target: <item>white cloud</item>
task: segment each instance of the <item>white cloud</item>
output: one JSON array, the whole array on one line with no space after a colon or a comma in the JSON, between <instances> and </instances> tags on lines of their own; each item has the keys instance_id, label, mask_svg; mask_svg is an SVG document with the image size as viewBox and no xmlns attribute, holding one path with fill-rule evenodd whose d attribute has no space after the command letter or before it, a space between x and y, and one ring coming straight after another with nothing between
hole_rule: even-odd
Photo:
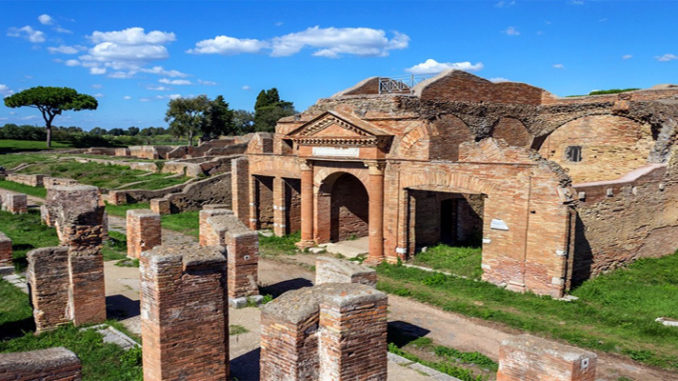
<instances>
[{"instance_id":1,"label":"white cloud","mask_svg":"<svg viewBox=\"0 0 678 381\"><path fill-rule=\"evenodd\" d=\"M155 66L151 68L141 68L140 71L146 73L154 74L159 75L171 77L187 77L188 75L179 71L175 70L166 70L161 66Z\"/></svg>"},{"instance_id":2,"label":"white cloud","mask_svg":"<svg viewBox=\"0 0 678 381\"><path fill-rule=\"evenodd\" d=\"M489 80L494 83L508 82L512 82L510 80L502 77L493 77L495 78L490 78Z\"/></svg>"},{"instance_id":3,"label":"white cloud","mask_svg":"<svg viewBox=\"0 0 678 381\"><path fill-rule=\"evenodd\" d=\"M136 73L136 71L124 72L126 71L116 71L111 73L107 76L110 78L119 79L128 79L133 77Z\"/></svg>"},{"instance_id":4,"label":"white cloud","mask_svg":"<svg viewBox=\"0 0 678 381\"><path fill-rule=\"evenodd\" d=\"M170 89L170 88L163 86L157 86L152 85L145 87L149 90L156 91L169 91Z\"/></svg>"},{"instance_id":5,"label":"white cloud","mask_svg":"<svg viewBox=\"0 0 678 381\"><path fill-rule=\"evenodd\" d=\"M53 29L57 32L60 33L69 34L73 33L72 31L59 26L57 26Z\"/></svg>"},{"instance_id":6,"label":"white cloud","mask_svg":"<svg viewBox=\"0 0 678 381\"><path fill-rule=\"evenodd\" d=\"M553 68L558 69L564 69L565 67L564 65L559 63L560 64L556 64L552 65Z\"/></svg>"},{"instance_id":7,"label":"white cloud","mask_svg":"<svg viewBox=\"0 0 678 381\"><path fill-rule=\"evenodd\" d=\"M132 27L123 30L107 32L94 31L89 38L96 44L105 42L109 42L124 45L148 45L165 44L176 40L175 33L158 31L151 31L148 33L144 33L144 28L138 27Z\"/></svg>"},{"instance_id":8,"label":"white cloud","mask_svg":"<svg viewBox=\"0 0 678 381\"><path fill-rule=\"evenodd\" d=\"M168 99L172 100L174 99L181 98L181 94L170 94L166 95L157 95L153 98L160 100L164 99Z\"/></svg>"},{"instance_id":9,"label":"white cloud","mask_svg":"<svg viewBox=\"0 0 678 381\"><path fill-rule=\"evenodd\" d=\"M131 96L127 95L122 98L125 100L131 100L132 98Z\"/></svg>"},{"instance_id":10,"label":"white cloud","mask_svg":"<svg viewBox=\"0 0 678 381\"><path fill-rule=\"evenodd\" d=\"M280 27L278 26L282 26L284 23L281 21L277 21L279 22L275 22L274 25Z\"/></svg>"},{"instance_id":11,"label":"white cloud","mask_svg":"<svg viewBox=\"0 0 678 381\"><path fill-rule=\"evenodd\" d=\"M41 24L45 25L49 25L53 24L54 20L53 19L50 15L46 14L40 14L42 15L38 16L38 20Z\"/></svg>"},{"instance_id":12,"label":"white cloud","mask_svg":"<svg viewBox=\"0 0 678 381\"><path fill-rule=\"evenodd\" d=\"M656 60L662 62L667 62L678 59L678 56L677 56L673 54L663 54L665 55L655 57Z\"/></svg>"},{"instance_id":13,"label":"white cloud","mask_svg":"<svg viewBox=\"0 0 678 381\"><path fill-rule=\"evenodd\" d=\"M213 86L217 85L217 83L213 81L205 80L198 79L198 84L208 86Z\"/></svg>"},{"instance_id":14,"label":"white cloud","mask_svg":"<svg viewBox=\"0 0 678 381\"><path fill-rule=\"evenodd\" d=\"M197 54L213 54L232 55L244 53L256 53L268 45L267 43L256 39L240 39L223 35L219 35L212 39L203 40L196 43L195 48L187 50L186 53Z\"/></svg>"},{"instance_id":15,"label":"white cloud","mask_svg":"<svg viewBox=\"0 0 678 381\"><path fill-rule=\"evenodd\" d=\"M92 84L91 87L97 89L103 88L103 85L99 84Z\"/></svg>"},{"instance_id":16,"label":"white cloud","mask_svg":"<svg viewBox=\"0 0 678 381\"><path fill-rule=\"evenodd\" d=\"M75 54L79 52L79 51L86 50L86 47L78 45L73 46L61 45L60 46L54 47L48 47L47 49L50 53L54 54L58 53L63 54Z\"/></svg>"},{"instance_id":17,"label":"white cloud","mask_svg":"<svg viewBox=\"0 0 678 381\"><path fill-rule=\"evenodd\" d=\"M73 59L70 59L65 61L65 65L68 66L72 67L75 66L79 66L80 64L81 63L77 60Z\"/></svg>"},{"instance_id":18,"label":"white cloud","mask_svg":"<svg viewBox=\"0 0 678 381\"><path fill-rule=\"evenodd\" d=\"M138 100L141 102L149 102L150 100L150 98L144 97L143 97Z\"/></svg>"},{"instance_id":19,"label":"white cloud","mask_svg":"<svg viewBox=\"0 0 678 381\"><path fill-rule=\"evenodd\" d=\"M296 54L306 47L316 49L312 54L319 57L337 58L343 54L349 54L361 56L387 56L390 50L407 48L410 39L407 35L394 31L393 36L389 39L383 30L362 27L356 28L322 28L315 26L302 31L275 37L267 41L263 40L231 37L223 35L197 42L194 48L187 50L187 53L198 54L214 54L231 55L245 53L258 53L265 49L270 49L270 55L276 57L288 56Z\"/></svg>"},{"instance_id":20,"label":"white cloud","mask_svg":"<svg viewBox=\"0 0 678 381\"><path fill-rule=\"evenodd\" d=\"M94 75L98 75L105 74L107 70L106 68L95 67L91 67L90 69L90 73Z\"/></svg>"},{"instance_id":21,"label":"white cloud","mask_svg":"<svg viewBox=\"0 0 678 381\"><path fill-rule=\"evenodd\" d=\"M247 91L251 89L252 88L248 85L244 85L240 88L243 90Z\"/></svg>"},{"instance_id":22,"label":"white cloud","mask_svg":"<svg viewBox=\"0 0 678 381\"><path fill-rule=\"evenodd\" d=\"M166 78L162 78L157 81L160 83L172 85L191 85L192 83L191 81L182 79L177 79L171 80Z\"/></svg>"},{"instance_id":23,"label":"white cloud","mask_svg":"<svg viewBox=\"0 0 678 381\"><path fill-rule=\"evenodd\" d=\"M103 93L97 93L93 95L93 96L97 98L101 98L105 96L104 95Z\"/></svg>"},{"instance_id":24,"label":"white cloud","mask_svg":"<svg viewBox=\"0 0 678 381\"><path fill-rule=\"evenodd\" d=\"M8 28L7 36L14 37L23 38L33 43L41 43L45 41L45 36L43 32L38 30L33 29L31 26L26 25L20 28L12 27Z\"/></svg>"},{"instance_id":25,"label":"white cloud","mask_svg":"<svg viewBox=\"0 0 678 381\"><path fill-rule=\"evenodd\" d=\"M0 84L0 95L4 96L2 97L8 96L14 93L8 86L4 84Z\"/></svg>"},{"instance_id":26,"label":"white cloud","mask_svg":"<svg viewBox=\"0 0 678 381\"><path fill-rule=\"evenodd\" d=\"M418 64L404 70L413 74L436 74L450 69L468 71L480 71L484 66L482 62L478 62L474 64L468 61L460 62L438 62L433 59L427 59L425 62Z\"/></svg>"},{"instance_id":27,"label":"white cloud","mask_svg":"<svg viewBox=\"0 0 678 381\"><path fill-rule=\"evenodd\" d=\"M357 28L322 28L315 26L299 32L273 38L272 43L272 56L289 56L297 53L305 47L318 48L312 55L323 57L336 58L343 54L351 54L361 56L387 56L390 50L407 48L410 39L407 35L394 31L392 39L386 38L386 33L382 30L361 27Z\"/></svg>"},{"instance_id":28,"label":"white cloud","mask_svg":"<svg viewBox=\"0 0 678 381\"><path fill-rule=\"evenodd\" d=\"M511 26L510 26L505 30L502 32L509 36L519 36L520 34L520 33L515 27Z\"/></svg>"},{"instance_id":29,"label":"white cloud","mask_svg":"<svg viewBox=\"0 0 678 381\"><path fill-rule=\"evenodd\" d=\"M627 60L632 58L633 56L630 54L626 54L621 57L623 60Z\"/></svg>"}]
</instances>

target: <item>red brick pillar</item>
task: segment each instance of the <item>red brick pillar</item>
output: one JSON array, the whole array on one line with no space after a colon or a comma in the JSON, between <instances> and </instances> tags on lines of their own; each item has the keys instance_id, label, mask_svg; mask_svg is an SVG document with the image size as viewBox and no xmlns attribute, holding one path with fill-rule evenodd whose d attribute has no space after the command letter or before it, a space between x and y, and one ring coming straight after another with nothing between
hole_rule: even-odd
<instances>
[{"instance_id":1,"label":"red brick pillar","mask_svg":"<svg viewBox=\"0 0 678 381\"><path fill-rule=\"evenodd\" d=\"M547 380L558 381L595 381L597 355L592 352L525 334L505 340L501 343L499 357L499 368L497 374L497 381Z\"/></svg>"},{"instance_id":2,"label":"red brick pillar","mask_svg":"<svg viewBox=\"0 0 678 381\"><path fill-rule=\"evenodd\" d=\"M140 261L141 291L141 325L144 381L170 380L227 380L229 376L229 351L226 259L221 248L213 246L200 248L192 245L177 245L173 246L158 246L151 250L143 252Z\"/></svg>"},{"instance_id":3,"label":"red brick pillar","mask_svg":"<svg viewBox=\"0 0 678 381\"><path fill-rule=\"evenodd\" d=\"M301 171L301 241L296 244L301 249L314 246L313 235L313 165L308 161L303 161L300 163Z\"/></svg>"},{"instance_id":4,"label":"red brick pillar","mask_svg":"<svg viewBox=\"0 0 678 381\"><path fill-rule=\"evenodd\" d=\"M249 226L250 211L249 204L251 202L249 196L249 170L248 159L245 157L240 157L231 162L232 209L235 215L247 226Z\"/></svg>"},{"instance_id":5,"label":"red brick pillar","mask_svg":"<svg viewBox=\"0 0 678 381\"><path fill-rule=\"evenodd\" d=\"M397 262L398 258L404 261L408 258L408 249L409 207L409 193L406 188L399 191L398 209L399 208L398 214L397 237L397 244L395 256L389 256L388 261L393 263Z\"/></svg>"},{"instance_id":6,"label":"red brick pillar","mask_svg":"<svg viewBox=\"0 0 678 381\"><path fill-rule=\"evenodd\" d=\"M33 249L27 253L28 267L26 274L26 278L29 285L31 302L37 333L53 329L62 324L67 324L70 320L68 315L69 295L69 277L68 248L63 246Z\"/></svg>"},{"instance_id":7,"label":"red brick pillar","mask_svg":"<svg viewBox=\"0 0 678 381\"><path fill-rule=\"evenodd\" d=\"M168 199L160 198L150 199L150 208L153 212L158 214L160 215L164 215L171 214L171 209L170 202Z\"/></svg>"},{"instance_id":8,"label":"red brick pillar","mask_svg":"<svg viewBox=\"0 0 678 381\"><path fill-rule=\"evenodd\" d=\"M7 237L4 233L0 232L0 270L4 267L12 267L12 243L11 239Z\"/></svg>"},{"instance_id":9,"label":"red brick pillar","mask_svg":"<svg viewBox=\"0 0 678 381\"><path fill-rule=\"evenodd\" d=\"M257 217L258 213L257 206L257 199L256 195L258 186L256 177L250 174L248 177L249 203L249 219L247 225L250 229L254 230L258 230L258 221Z\"/></svg>"},{"instance_id":10,"label":"red brick pillar","mask_svg":"<svg viewBox=\"0 0 678 381\"><path fill-rule=\"evenodd\" d=\"M282 177L274 177L273 182L273 216L274 220L273 227L273 231L276 236L284 236L286 232L285 215L286 215L285 204L285 184Z\"/></svg>"},{"instance_id":11,"label":"red brick pillar","mask_svg":"<svg viewBox=\"0 0 678 381\"><path fill-rule=\"evenodd\" d=\"M384 258L383 247L383 213L384 179L384 162L366 162L366 164L369 168L369 182L368 186L369 202L369 249L368 256L366 260L366 264L377 264L382 262Z\"/></svg>"},{"instance_id":12,"label":"red brick pillar","mask_svg":"<svg viewBox=\"0 0 678 381\"><path fill-rule=\"evenodd\" d=\"M221 241L219 233L212 224L208 223L209 218L214 216L232 214L232 211L227 209L224 205L204 205L202 210L199 213L199 246L205 246L224 245Z\"/></svg>"},{"instance_id":13,"label":"red brick pillar","mask_svg":"<svg viewBox=\"0 0 678 381\"><path fill-rule=\"evenodd\" d=\"M126 225L127 237L127 256L131 258L139 258L141 253L161 244L162 231L161 230L161 219L159 214L147 209L132 209L127 211Z\"/></svg>"}]
</instances>

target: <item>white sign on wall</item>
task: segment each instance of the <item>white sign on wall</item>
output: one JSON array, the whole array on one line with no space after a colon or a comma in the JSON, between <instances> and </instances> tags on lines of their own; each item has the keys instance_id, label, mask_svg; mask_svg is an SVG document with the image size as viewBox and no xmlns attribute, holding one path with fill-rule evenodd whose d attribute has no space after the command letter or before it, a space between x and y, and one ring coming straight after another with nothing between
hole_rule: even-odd
<instances>
[{"instance_id":1,"label":"white sign on wall","mask_svg":"<svg viewBox=\"0 0 678 381\"><path fill-rule=\"evenodd\" d=\"M502 230L506 231L510 229L508 227L507 225L503 220L499 219L492 219L491 221L490 228L496 230Z\"/></svg>"},{"instance_id":2,"label":"white sign on wall","mask_svg":"<svg viewBox=\"0 0 678 381\"><path fill-rule=\"evenodd\" d=\"M312 156L339 157L348 157L355 158L359 157L359 148L357 147L342 148L332 147L312 147Z\"/></svg>"}]
</instances>

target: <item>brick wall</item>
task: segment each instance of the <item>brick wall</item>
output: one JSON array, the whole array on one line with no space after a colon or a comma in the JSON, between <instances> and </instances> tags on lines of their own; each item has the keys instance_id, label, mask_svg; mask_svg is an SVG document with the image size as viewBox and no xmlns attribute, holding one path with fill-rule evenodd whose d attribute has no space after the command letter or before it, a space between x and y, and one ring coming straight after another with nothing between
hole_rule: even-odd
<instances>
[{"instance_id":1,"label":"brick wall","mask_svg":"<svg viewBox=\"0 0 678 381\"><path fill-rule=\"evenodd\" d=\"M257 229L269 229L273 228L274 219L273 198L273 177L263 176L256 176L256 190L255 197L257 209Z\"/></svg>"},{"instance_id":2,"label":"brick wall","mask_svg":"<svg viewBox=\"0 0 678 381\"><path fill-rule=\"evenodd\" d=\"M29 251L27 255L28 267L26 275L30 290L31 303L33 307L33 314L36 326L36 332L42 332L70 322L69 313L69 280L68 247L55 247L41 248Z\"/></svg>"},{"instance_id":3,"label":"brick wall","mask_svg":"<svg viewBox=\"0 0 678 381\"><path fill-rule=\"evenodd\" d=\"M6 176L6 180L11 181L18 183L35 187L43 187L43 181L44 175L36 174L27 174L11 173Z\"/></svg>"},{"instance_id":4,"label":"brick wall","mask_svg":"<svg viewBox=\"0 0 678 381\"><path fill-rule=\"evenodd\" d=\"M150 199L150 209L155 213L161 215L171 214L170 204L169 200L161 198Z\"/></svg>"},{"instance_id":5,"label":"brick wall","mask_svg":"<svg viewBox=\"0 0 678 381\"><path fill-rule=\"evenodd\" d=\"M497 374L497 381L551 380L556 381L595 381L597 354L571 346L557 343L529 335L519 335L503 341L499 350L499 368Z\"/></svg>"},{"instance_id":6,"label":"brick wall","mask_svg":"<svg viewBox=\"0 0 678 381\"><path fill-rule=\"evenodd\" d=\"M48 381L77 381L81 380L81 366L79 358L71 351L62 347L53 348L24 352L6 353L0 354L0 380L25 381L33 380Z\"/></svg>"},{"instance_id":7,"label":"brick wall","mask_svg":"<svg viewBox=\"0 0 678 381\"><path fill-rule=\"evenodd\" d=\"M158 246L151 250L142 253L140 260L141 288L141 326L144 380L226 380L229 375L228 313L226 259L221 249L217 247L178 246Z\"/></svg>"},{"instance_id":8,"label":"brick wall","mask_svg":"<svg viewBox=\"0 0 678 381\"><path fill-rule=\"evenodd\" d=\"M200 211L200 246L217 245L225 248L228 261L228 296L232 299L251 296L259 294L258 285L258 261L259 257L258 234L245 226L230 210L216 208Z\"/></svg>"},{"instance_id":9,"label":"brick wall","mask_svg":"<svg viewBox=\"0 0 678 381\"><path fill-rule=\"evenodd\" d=\"M162 236L161 220L160 215L150 210L142 209L131 209L126 212L127 250L127 256L131 258L139 258L141 253L161 244Z\"/></svg>"},{"instance_id":10,"label":"brick wall","mask_svg":"<svg viewBox=\"0 0 678 381\"><path fill-rule=\"evenodd\" d=\"M649 154L654 144L649 124L640 124L627 118L609 115L600 115L581 118L564 124L548 136L539 150L542 156L559 164L568 170L569 175L575 183L601 180L610 180L619 178L632 170L646 165ZM571 146L581 146L581 161L577 162L569 161L566 157L566 149Z\"/></svg>"},{"instance_id":11,"label":"brick wall","mask_svg":"<svg viewBox=\"0 0 678 381\"><path fill-rule=\"evenodd\" d=\"M231 163L231 180L232 208L234 213L244 225L249 225L249 203L254 201L249 201L249 183L249 160L245 157L234 159Z\"/></svg>"},{"instance_id":12,"label":"brick wall","mask_svg":"<svg viewBox=\"0 0 678 381\"><path fill-rule=\"evenodd\" d=\"M27 197L25 194L9 193L5 193L2 197L2 210L9 212L13 214L22 214L27 213Z\"/></svg>"},{"instance_id":13,"label":"brick wall","mask_svg":"<svg viewBox=\"0 0 678 381\"><path fill-rule=\"evenodd\" d=\"M7 267L12 266L12 243L11 239L4 234L5 233L0 232L0 267Z\"/></svg>"},{"instance_id":14,"label":"brick wall","mask_svg":"<svg viewBox=\"0 0 678 381\"><path fill-rule=\"evenodd\" d=\"M533 141L533 137L522 122L514 118L509 118L505 117L500 119L496 126L493 128L492 137L506 141L509 145L525 147L530 147Z\"/></svg>"},{"instance_id":15,"label":"brick wall","mask_svg":"<svg viewBox=\"0 0 678 381\"><path fill-rule=\"evenodd\" d=\"M387 359L386 322L387 296L366 285L345 283L328 283L321 285L288 292L262 307L260 378L262 381L307 380L350 380L355 379L386 380Z\"/></svg>"},{"instance_id":16,"label":"brick wall","mask_svg":"<svg viewBox=\"0 0 678 381\"><path fill-rule=\"evenodd\" d=\"M301 227L301 185L299 179L290 179L287 178L283 179L285 186L285 200L284 205L285 211L284 216L286 229L285 234L291 234L300 231Z\"/></svg>"},{"instance_id":17,"label":"brick wall","mask_svg":"<svg viewBox=\"0 0 678 381\"><path fill-rule=\"evenodd\" d=\"M351 175L345 174L336 179L332 187L331 196L331 221L330 219L331 228L330 237L332 241L339 241L349 239L355 237L363 237L368 235L368 203L369 197L366 190L361 181Z\"/></svg>"},{"instance_id":18,"label":"brick wall","mask_svg":"<svg viewBox=\"0 0 678 381\"><path fill-rule=\"evenodd\" d=\"M372 287L376 287L377 278L376 271L370 267L364 266L355 262L329 257L317 257L315 265L315 285L327 283L357 283L367 285Z\"/></svg>"}]
</instances>

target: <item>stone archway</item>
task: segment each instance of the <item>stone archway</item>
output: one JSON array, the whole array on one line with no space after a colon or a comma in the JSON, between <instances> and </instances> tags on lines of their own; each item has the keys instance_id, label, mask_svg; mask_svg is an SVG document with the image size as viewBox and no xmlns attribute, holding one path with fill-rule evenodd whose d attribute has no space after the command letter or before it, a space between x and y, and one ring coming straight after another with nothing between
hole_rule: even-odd
<instances>
[{"instance_id":1,"label":"stone archway","mask_svg":"<svg viewBox=\"0 0 678 381\"><path fill-rule=\"evenodd\" d=\"M317 197L317 222L316 239L318 243L333 242L360 237L367 236L369 227L369 197L366 185L356 176L348 172L338 171L325 177L318 188Z\"/></svg>"}]
</instances>

